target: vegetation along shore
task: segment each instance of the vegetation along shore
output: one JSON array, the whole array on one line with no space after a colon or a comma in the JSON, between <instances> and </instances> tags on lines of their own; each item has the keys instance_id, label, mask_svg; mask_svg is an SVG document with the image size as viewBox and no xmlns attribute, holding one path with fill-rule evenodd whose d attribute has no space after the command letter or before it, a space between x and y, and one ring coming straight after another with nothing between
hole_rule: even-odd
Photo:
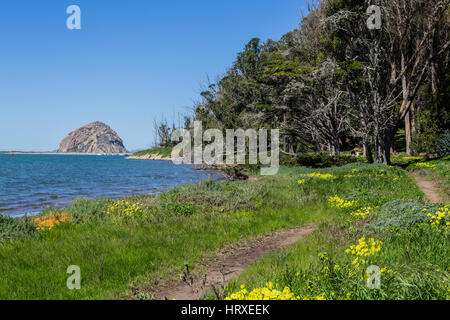
<instances>
[{"instance_id":1,"label":"vegetation along shore","mask_svg":"<svg viewBox=\"0 0 450 320\"><path fill-rule=\"evenodd\" d=\"M37 217L16 219L0 216L0 297L4 299L76 299L111 298L134 299L172 298L170 288L181 288L192 279L212 278L211 262L228 249L227 262L233 263L234 250L244 250L248 244L256 252L260 237L271 237L293 228L312 228L287 246L269 248L256 260L242 264L249 267L237 278L220 281L209 280L214 286L196 288L188 286L191 298L230 299L272 298L280 299L450 299L449 275L450 269L450 244L448 233L450 226L449 205L429 203L412 176L412 172L440 182L442 197L449 197L448 182L449 156L432 161L412 160L405 156L407 169L379 164L350 163L339 167L315 168L283 166L276 176L263 177L250 175L248 181L206 182L178 187L157 196L135 196L120 200L96 199L80 199L64 209L47 209ZM381 290L369 290L366 285L365 270L368 265L378 265L382 273ZM81 290L68 290L66 286L66 268L71 265L78 265L82 273Z\"/></svg>"},{"instance_id":2,"label":"vegetation along shore","mask_svg":"<svg viewBox=\"0 0 450 320\"><path fill-rule=\"evenodd\" d=\"M171 156L172 148L170 147L157 147L159 148L154 148L137 152L128 157L127 159L148 160L164 160L168 161L171 160Z\"/></svg>"},{"instance_id":3,"label":"vegetation along shore","mask_svg":"<svg viewBox=\"0 0 450 320\"><path fill-rule=\"evenodd\" d=\"M273 176L258 175L263 165L215 166L233 179L229 181L211 181L179 186L156 196L136 195L122 199L78 199L65 208L45 209L39 216L16 219L0 216L0 299L215 299L238 300L272 299L289 300L366 300L377 299L450 300L450 108L450 17L449 0L322 0L313 2L297 28L286 33L278 40L251 38L222 75L204 84L190 114L179 116L178 123L154 120L154 149L134 153L126 162L128 166L152 163L132 159L170 160L172 148L191 139L219 155L221 150L231 154L220 140L228 131L271 132L271 142L257 147L260 156L265 153L282 165ZM59 152L127 153L119 136L106 123L94 122L72 132L61 142ZM81 283L79 290L69 290L66 285L68 266L80 267ZM243 160L250 160L253 148L245 146L246 140L232 138L231 146L242 147ZM150 136L147 118L144 126L133 123L136 133ZM203 132L212 129L216 134L196 134L195 124L200 122ZM379 9L380 19L370 15L368 9ZM142 177L152 179L155 172L149 169ZM123 179L118 183L131 186L134 181ZM164 178L178 174L156 172ZM179 136L184 141L172 141L171 136ZM186 135L172 134L183 128Z\"/></svg>"}]
</instances>

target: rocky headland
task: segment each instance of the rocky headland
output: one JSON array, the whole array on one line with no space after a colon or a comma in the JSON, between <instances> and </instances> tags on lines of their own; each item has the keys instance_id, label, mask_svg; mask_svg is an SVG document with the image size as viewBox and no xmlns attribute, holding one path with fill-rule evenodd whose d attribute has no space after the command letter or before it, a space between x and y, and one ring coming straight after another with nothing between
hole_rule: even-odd
<instances>
[{"instance_id":1,"label":"rocky headland","mask_svg":"<svg viewBox=\"0 0 450 320\"><path fill-rule=\"evenodd\" d=\"M58 153L87 153L110 154L126 154L127 150L124 146L123 141L114 130L104 123L100 122L93 122L69 133L67 137L63 139L59 146Z\"/></svg>"}]
</instances>

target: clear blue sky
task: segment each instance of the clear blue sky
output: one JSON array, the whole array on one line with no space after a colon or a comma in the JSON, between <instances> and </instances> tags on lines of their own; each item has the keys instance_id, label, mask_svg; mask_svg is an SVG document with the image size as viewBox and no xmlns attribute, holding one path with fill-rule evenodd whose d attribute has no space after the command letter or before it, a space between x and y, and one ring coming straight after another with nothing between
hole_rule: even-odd
<instances>
[{"instance_id":1,"label":"clear blue sky","mask_svg":"<svg viewBox=\"0 0 450 320\"><path fill-rule=\"evenodd\" d=\"M306 13L305 0L126 0L1 0L0 8L0 150L49 151L57 149L59 142L72 130L93 121L104 121L121 136L128 150L149 147L153 141L152 120L163 115L169 118L178 113L186 113L198 98L201 84L206 83L207 75L213 80L230 66L237 54L252 37L279 39L282 35L298 26L302 11ZM73 3L81 7L82 30L68 30L66 26L66 8Z\"/></svg>"}]
</instances>

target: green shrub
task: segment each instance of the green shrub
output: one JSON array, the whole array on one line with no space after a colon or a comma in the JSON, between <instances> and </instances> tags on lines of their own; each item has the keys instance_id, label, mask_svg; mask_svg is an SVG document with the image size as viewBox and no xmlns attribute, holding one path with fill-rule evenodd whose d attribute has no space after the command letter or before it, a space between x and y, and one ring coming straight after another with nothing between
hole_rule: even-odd
<instances>
[{"instance_id":1,"label":"green shrub","mask_svg":"<svg viewBox=\"0 0 450 320\"><path fill-rule=\"evenodd\" d=\"M221 169L225 174L225 175L231 179L236 180L246 180L248 179L250 174L258 174L261 167L261 165L260 164L256 165L251 165L248 164L244 165L238 165Z\"/></svg>"},{"instance_id":2,"label":"green shrub","mask_svg":"<svg viewBox=\"0 0 450 320\"><path fill-rule=\"evenodd\" d=\"M294 167L298 165L296 159L296 157L284 154L280 154L280 165L288 167Z\"/></svg>"},{"instance_id":3,"label":"green shrub","mask_svg":"<svg viewBox=\"0 0 450 320\"><path fill-rule=\"evenodd\" d=\"M437 211L440 205L436 204L427 204L414 200L405 200L403 199L390 202L382 206L380 211L366 227L369 231L381 231L403 229L412 229L419 224L428 222L430 219L427 215L428 213Z\"/></svg>"},{"instance_id":4,"label":"green shrub","mask_svg":"<svg viewBox=\"0 0 450 320\"><path fill-rule=\"evenodd\" d=\"M332 156L327 153L316 153L312 154L308 153L300 154L293 158L285 157L281 157L282 165L291 166L303 166L315 168L325 168L335 166L342 166L350 163L354 163L358 161L356 158L348 156Z\"/></svg>"},{"instance_id":5,"label":"green shrub","mask_svg":"<svg viewBox=\"0 0 450 320\"><path fill-rule=\"evenodd\" d=\"M441 158L450 154L450 131L449 131L437 142L436 147L436 152Z\"/></svg>"},{"instance_id":6,"label":"green shrub","mask_svg":"<svg viewBox=\"0 0 450 320\"><path fill-rule=\"evenodd\" d=\"M237 181L233 182L230 181L226 182L205 181L194 186L190 185L185 185L176 187L160 195L156 198L157 206L163 210L167 210L172 212L176 211L179 213L185 211L180 206L188 203L195 204L196 209L210 211L228 212L235 210L244 210L253 209L255 201L261 201L267 192L267 186L264 184L251 183Z\"/></svg>"},{"instance_id":7,"label":"green shrub","mask_svg":"<svg viewBox=\"0 0 450 320\"><path fill-rule=\"evenodd\" d=\"M109 204L109 199L96 199L80 198L73 201L71 205L63 210L71 214L72 220L75 223L103 218L105 215L105 211Z\"/></svg>"},{"instance_id":8,"label":"green shrub","mask_svg":"<svg viewBox=\"0 0 450 320\"><path fill-rule=\"evenodd\" d=\"M30 219L26 218L20 218L22 219L8 217L0 214L0 243L21 239L25 238L25 237L33 235L36 231L36 227L31 223Z\"/></svg>"},{"instance_id":9,"label":"green shrub","mask_svg":"<svg viewBox=\"0 0 450 320\"><path fill-rule=\"evenodd\" d=\"M195 213L195 206L191 203L180 204L176 203L170 203L165 206L166 210L168 210L180 215L189 216Z\"/></svg>"}]
</instances>

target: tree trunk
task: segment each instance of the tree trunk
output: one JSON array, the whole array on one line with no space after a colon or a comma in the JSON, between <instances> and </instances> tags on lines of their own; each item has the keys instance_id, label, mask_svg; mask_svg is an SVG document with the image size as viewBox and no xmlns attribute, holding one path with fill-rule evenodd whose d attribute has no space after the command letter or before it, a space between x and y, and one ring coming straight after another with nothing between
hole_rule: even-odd
<instances>
[{"instance_id":1,"label":"tree trunk","mask_svg":"<svg viewBox=\"0 0 450 320\"><path fill-rule=\"evenodd\" d=\"M340 154L340 145L338 140L336 143L335 141L335 144L333 148L333 156L339 156Z\"/></svg>"},{"instance_id":2,"label":"tree trunk","mask_svg":"<svg viewBox=\"0 0 450 320\"><path fill-rule=\"evenodd\" d=\"M384 163L384 150L382 145L382 141L381 137L377 136L376 138L374 151L375 153L374 158L374 162L377 163Z\"/></svg>"},{"instance_id":3,"label":"tree trunk","mask_svg":"<svg viewBox=\"0 0 450 320\"><path fill-rule=\"evenodd\" d=\"M318 141L317 143L317 139L314 139L314 151L316 152L320 152L320 147Z\"/></svg>"},{"instance_id":4,"label":"tree trunk","mask_svg":"<svg viewBox=\"0 0 450 320\"><path fill-rule=\"evenodd\" d=\"M439 91L438 84L438 78L436 68L436 64L434 61L431 66L432 89L433 105L433 113L438 117L439 117L440 113L438 101L438 89Z\"/></svg>"},{"instance_id":5,"label":"tree trunk","mask_svg":"<svg viewBox=\"0 0 450 320\"><path fill-rule=\"evenodd\" d=\"M372 163L374 162L373 155L371 149L371 148L367 139L368 138L364 139L364 156L368 162L368 163Z\"/></svg>"},{"instance_id":6,"label":"tree trunk","mask_svg":"<svg viewBox=\"0 0 450 320\"><path fill-rule=\"evenodd\" d=\"M382 163L390 166L391 160L390 162L391 151L393 139L393 132L395 132L393 127L384 129L375 136L374 151L375 152L374 157L374 161L377 163Z\"/></svg>"},{"instance_id":7,"label":"tree trunk","mask_svg":"<svg viewBox=\"0 0 450 320\"><path fill-rule=\"evenodd\" d=\"M339 156L340 154L340 141L339 137L335 138L334 137L333 141L329 141L328 145L329 147L329 151L330 155L335 156Z\"/></svg>"},{"instance_id":8,"label":"tree trunk","mask_svg":"<svg viewBox=\"0 0 450 320\"><path fill-rule=\"evenodd\" d=\"M411 111L407 113L405 119L405 130L406 148L406 153L407 155L411 155L411 115Z\"/></svg>"},{"instance_id":9,"label":"tree trunk","mask_svg":"<svg viewBox=\"0 0 450 320\"><path fill-rule=\"evenodd\" d=\"M392 130L388 128L385 130L384 139L384 146L383 163L386 165L390 165L391 163L390 158L393 138L392 131Z\"/></svg>"},{"instance_id":10,"label":"tree trunk","mask_svg":"<svg viewBox=\"0 0 450 320\"><path fill-rule=\"evenodd\" d=\"M294 147L293 143L290 143L289 146L289 153L294 154Z\"/></svg>"},{"instance_id":11,"label":"tree trunk","mask_svg":"<svg viewBox=\"0 0 450 320\"><path fill-rule=\"evenodd\" d=\"M406 153L407 155L411 155L411 151L410 147L411 141L411 115L409 110L405 117L405 131L406 149ZM402 75L402 84L403 100L406 100L408 97L408 92L407 88L406 75ZM403 52L401 54L401 65L402 71L405 67L405 58Z\"/></svg>"},{"instance_id":12,"label":"tree trunk","mask_svg":"<svg viewBox=\"0 0 450 320\"><path fill-rule=\"evenodd\" d=\"M438 97L439 83L439 79L437 69L438 68L436 60L432 60L431 63L431 81L432 91L433 105L434 109L433 112L435 112L435 116L439 117L440 110L439 109ZM429 54L434 55L435 49L435 45L437 42L437 36L439 33L439 25L433 35L433 39L432 43L430 47L431 53Z\"/></svg>"},{"instance_id":13,"label":"tree trunk","mask_svg":"<svg viewBox=\"0 0 450 320\"><path fill-rule=\"evenodd\" d=\"M283 149L286 153L287 151L287 139L286 135L283 130ZM286 127L286 113L284 113L283 116L283 129L285 129Z\"/></svg>"}]
</instances>

